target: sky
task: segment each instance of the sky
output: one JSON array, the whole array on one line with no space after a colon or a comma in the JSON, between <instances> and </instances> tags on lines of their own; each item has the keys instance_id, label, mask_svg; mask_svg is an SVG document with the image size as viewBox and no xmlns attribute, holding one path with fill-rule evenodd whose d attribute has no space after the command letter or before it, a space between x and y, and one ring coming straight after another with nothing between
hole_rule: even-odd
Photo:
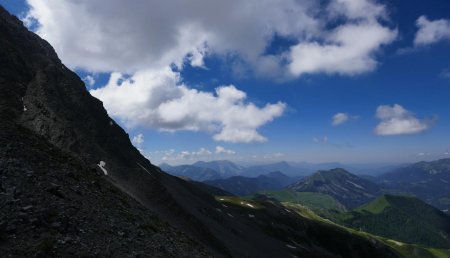
<instances>
[{"instance_id":1,"label":"sky","mask_svg":"<svg viewBox=\"0 0 450 258\"><path fill-rule=\"evenodd\" d=\"M62 61L79 75L92 95L102 101L109 114L128 132L133 143L153 163L185 164L201 160L232 160L238 162L266 162L287 161L359 163L401 163L450 157L450 0L379 1L375 0L249 0L245 1L177 0L160 1L84 0L0 0L0 4L21 19L27 27L52 44Z\"/></svg>"}]
</instances>

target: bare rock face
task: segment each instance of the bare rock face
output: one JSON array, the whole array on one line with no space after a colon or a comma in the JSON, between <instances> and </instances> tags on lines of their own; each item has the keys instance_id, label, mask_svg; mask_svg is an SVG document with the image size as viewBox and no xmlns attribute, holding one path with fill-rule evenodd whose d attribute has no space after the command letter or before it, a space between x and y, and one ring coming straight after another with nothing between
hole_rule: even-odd
<instances>
[{"instance_id":1,"label":"bare rock face","mask_svg":"<svg viewBox=\"0 0 450 258\"><path fill-rule=\"evenodd\" d=\"M352 235L339 228L309 220L277 204L262 202L259 210L219 203L208 193L208 189L169 175L154 166L133 147L127 134L107 114L101 102L91 96L78 76L63 65L50 45L39 37L26 29L19 20L0 6L0 256L25 257L73 256L116 257L207 257L211 254L216 256L255 257L398 257L391 249L379 242Z\"/></svg>"}]
</instances>

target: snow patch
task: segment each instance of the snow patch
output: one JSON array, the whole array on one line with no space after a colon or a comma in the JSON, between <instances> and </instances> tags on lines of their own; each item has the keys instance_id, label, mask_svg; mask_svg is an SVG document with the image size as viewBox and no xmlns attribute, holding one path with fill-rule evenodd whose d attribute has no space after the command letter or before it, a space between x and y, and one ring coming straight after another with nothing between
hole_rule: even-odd
<instances>
[{"instance_id":1,"label":"snow patch","mask_svg":"<svg viewBox=\"0 0 450 258\"><path fill-rule=\"evenodd\" d=\"M28 110L27 109L25 105L24 104L23 109L24 112Z\"/></svg>"},{"instance_id":2,"label":"snow patch","mask_svg":"<svg viewBox=\"0 0 450 258\"><path fill-rule=\"evenodd\" d=\"M252 214L248 214L249 218L254 218L256 216Z\"/></svg>"},{"instance_id":3,"label":"snow patch","mask_svg":"<svg viewBox=\"0 0 450 258\"><path fill-rule=\"evenodd\" d=\"M219 212L223 212L222 211L220 208L217 208L215 209Z\"/></svg>"},{"instance_id":4,"label":"snow patch","mask_svg":"<svg viewBox=\"0 0 450 258\"><path fill-rule=\"evenodd\" d=\"M99 166L101 170L102 170L105 175L108 175L108 173L106 169L105 170L106 162L102 161L100 161L99 164L96 165Z\"/></svg>"},{"instance_id":5,"label":"snow patch","mask_svg":"<svg viewBox=\"0 0 450 258\"><path fill-rule=\"evenodd\" d=\"M287 247L291 249L295 249L298 248L289 244L286 244L286 248Z\"/></svg>"},{"instance_id":6,"label":"snow patch","mask_svg":"<svg viewBox=\"0 0 450 258\"><path fill-rule=\"evenodd\" d=\"M252 208L254 208L254 206L252 204L248 203L246 203L246 205Z\"/></svg>"},{"instance_id":7,"label":"snow patch","mask_svg":"<svg viewBox=\"0 0 450 258\"><path fill-rule=\"evenodd\" d=\"M232 214L228 213L227 214L228 216L234 218L234 216Z\"/></svg>"},{"instance_id":8,"label":"snow patch","mask_svg":"<svg viewBox=\"0 0 450 258\"><path fill-rule=\"evenodd\" d=\"M109 123L111 127L113 124L113 122L111 121Z\"/></svg>"}]
</instances>

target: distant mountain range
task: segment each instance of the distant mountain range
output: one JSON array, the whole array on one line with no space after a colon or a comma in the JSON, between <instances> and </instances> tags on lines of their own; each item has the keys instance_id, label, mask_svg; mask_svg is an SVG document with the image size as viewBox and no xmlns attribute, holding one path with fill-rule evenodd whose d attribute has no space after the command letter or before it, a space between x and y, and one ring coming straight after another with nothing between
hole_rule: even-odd
<instances>
[{"instance_id":1,"label":"distant mountain range","mask_svg":"<svg viewBox=\"0 0 450 258\"><path fill-rule=\"evenodd\" d=\"M243 166L227 160L219 160L215 161L200 161L190 164L172 166L166 163L160 164L159 167L164 171L176 176L186 177L196 181L208 181L220 179L224 179L235 176L253 177L257 177L261 175L265 175L272 172L278 171L290 177L302 177L310 175L319 170L327 170L340 167L359 175L366 175L375 176L392 170L399 167L398 165L353 164L347 165L339 163L322 163L316 164L304 162L289 162L283 161L272 163L253 165L249 165Z\"/></svg>"},{"instance_id":2,"label":"distant mountain range","mask_svg":"<svg viewBox=\"0 0 450 258\"><path fill-rule=\"evenodd\" d=\"M341 213L335 217L335 221L349 227L368 232L373 234L408 243L412 243L437 248L450 248L450 217L446 214L435 208L414 197L383 195L375 200L359 208L347 213Z\"/></svg>"},{"instance_id":3,"label":"distant mountain range","mask_svg":"<svg viewBox=\"0 0 450 258\"><path fill-rule=\"evenodd\" d=\"M319 171L310 176L303 179L298 182L291 185L287 188L299 192L313 192L326 194L331 196L348 208L355 208L378 196L381 192L379 187L377 184L354 175L343 169L335 169L324 171Z\"/></svg>"},{"instance_id":4,"label":"distant mountain range","mask_svg":"<svg viewBox=\"0 0 450 258\"><path fill-rule=\"evenodd\" d=\"M381 175L378 179L383 187L395 193L401 192L413 194L444 211L450 209L450 159L442 159L437 161L425 162L421 162L400 168L388 173Z\"/></svg>"},{"instance_id":5,"label":"distant mountain range","mask_svg":"<svg viewBox=\"0 0 450 258\"><path fill-rule=\"evenodd\" d=\"M250 195L261 191L265 191L280 190L285 187L297 181L299 178L291 178L280 172L276 171L277 172L273 172L253 178L240 176L236 176L225 179L222 179L210 181L205 181L204 183L234 194L242 196Z\"/></svg>"},{"instance_id":6,"label":"distant mountain range","mask_svg":"<svg viewBox=\"0 0 450 258\"><path fill-rule=\"evenodd\" d=\"M188 178L192 180L202 182L202 181L219 179L223 177L216 171L212 169L203 167L198 167L193 165L189 165L171 166L165 163L164 163L160 165L160 168L164 171L178 177Z\"/></svg>"}]
</instances>

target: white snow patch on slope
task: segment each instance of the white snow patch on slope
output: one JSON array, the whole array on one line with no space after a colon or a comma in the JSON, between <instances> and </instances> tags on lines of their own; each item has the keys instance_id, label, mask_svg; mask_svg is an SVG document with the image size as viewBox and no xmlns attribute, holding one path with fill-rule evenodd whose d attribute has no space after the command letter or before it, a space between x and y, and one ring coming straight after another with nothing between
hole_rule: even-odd
<instances>
[{"instance_id":1,"label":"white snow patch on slope","mask_svg":"<svg viewBox=\"0 0 450 258\"><path fill-rule=\"evenodd\" d=\"M102 161L100 161L99 164L96 165L99 166L101 170L102 170L105 175L108 175L108 173L106 169L105 170L106 162Z\"/></svg>"}]
</instances>

